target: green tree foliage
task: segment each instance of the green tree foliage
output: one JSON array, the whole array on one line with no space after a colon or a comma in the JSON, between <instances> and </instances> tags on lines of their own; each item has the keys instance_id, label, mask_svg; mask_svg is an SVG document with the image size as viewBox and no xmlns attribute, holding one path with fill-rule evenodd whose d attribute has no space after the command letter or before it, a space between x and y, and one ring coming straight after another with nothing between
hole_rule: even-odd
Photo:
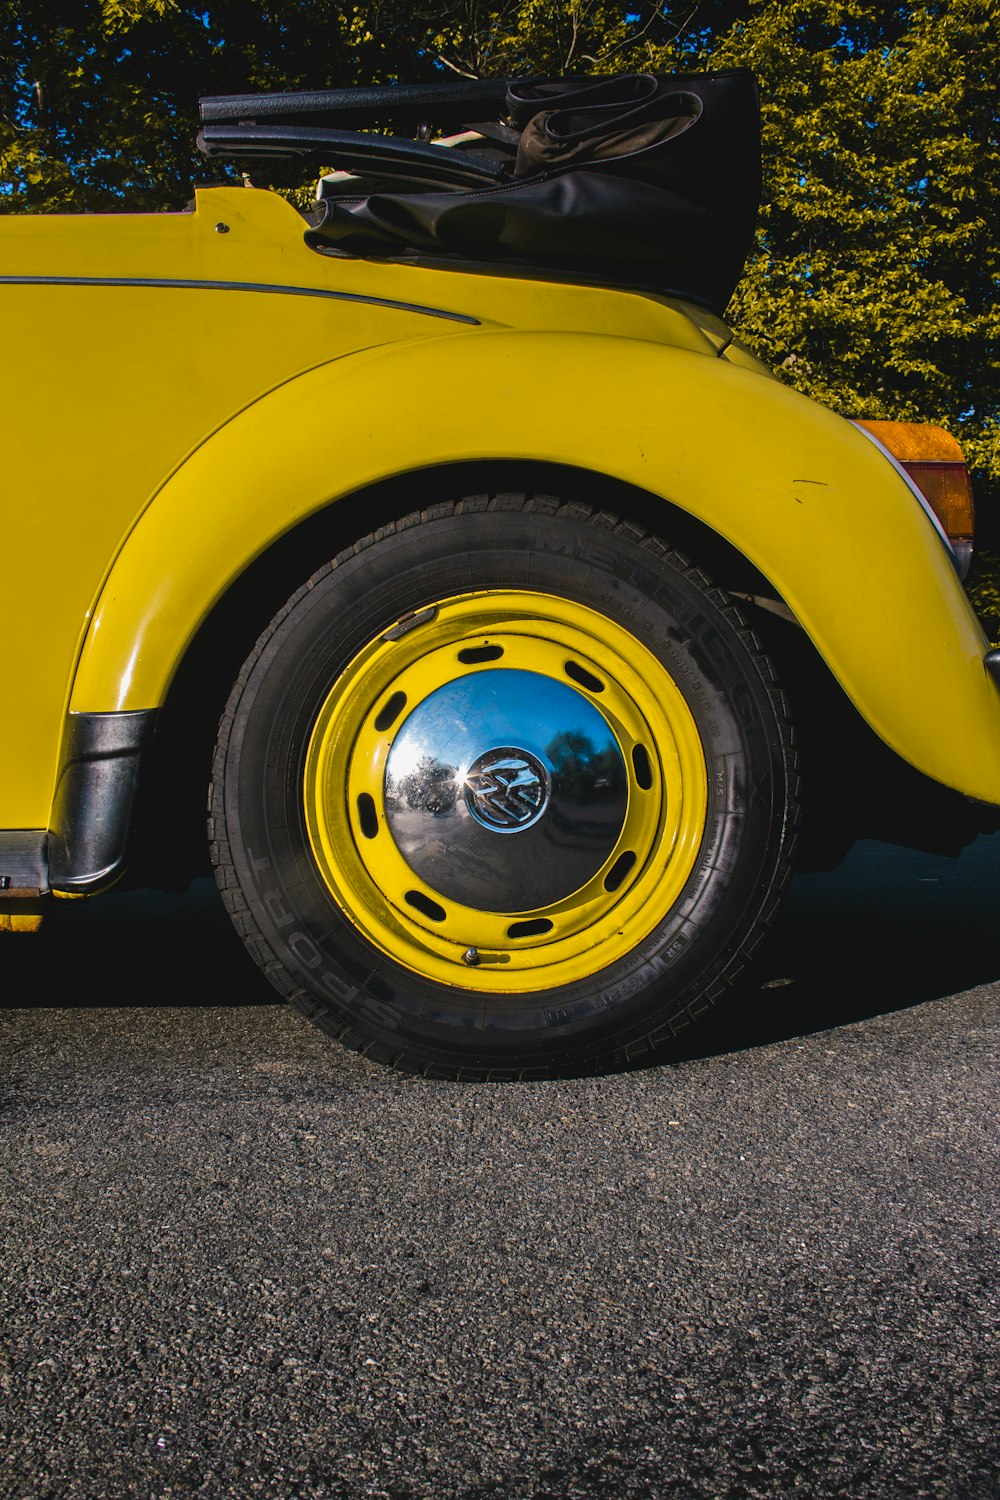
<instances>
[{"instance_id":1,"label":"green tree foliage","mask_svg":"<svg viewBox=\"0 0 1000 1500\"><path fill-rule=\"evenodd\" d=\"M425 5L418 2L410 8L408 30L416 49L445 73L481 78L624 71L643 65L650 46L665 46L677 33L680 25L670 19L670 5L660 6L641 0L631 7L594 0L509 0L498 5L472 0L452 0L451 4ZM378 26L382 13L376 10L374 23Z\"/></svg>"},{"instance_id":2,"label":"green tree foliage","mask_svg":"<svg viewBox=\"0 0 1000 1500\"><path fill-rule=\"evenodd\" d=\"M221 176L197 151L198 99L204 95L348 85L398 76L430 76L432 64L415 56L412 42L388 20L376 36L361 9L329 0L278 0L260 7L233 0L62 0L0 0L0 212L142 210L183 207L194 184Z\"/></svg>"},{"instance_id":3,"label":"green tree foliage","mask_svg":"<svg viewBox=\"0 0 1000 1500\"><path fill-rule=\"evenodd\" d=\"M987 547L979 547L976 553L973 570L968 581L968 587L971 599L981 623L993 646L1000 647L1000 554Z\"/></svg>"}]
</instances>

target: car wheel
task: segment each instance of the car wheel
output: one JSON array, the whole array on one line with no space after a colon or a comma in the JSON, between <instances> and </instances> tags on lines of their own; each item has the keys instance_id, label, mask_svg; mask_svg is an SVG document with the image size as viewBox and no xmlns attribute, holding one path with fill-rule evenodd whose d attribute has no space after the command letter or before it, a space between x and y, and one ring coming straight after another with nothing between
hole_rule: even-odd
<instances>
[{"instance_id":1,"label":"car wheel","mask_svg":"<svg viewBox=\"0 0 1000 1500\"><path fill-rule=\"evenodd\" d=\"M217 880L240 933L272 984L319 1026L352 1048L403 1070L460 1078L553 1076L612 1070L649 1056L727 990L775 914L786 879L794 819L792 737L771 664L731 601L682 558L629 522L545 497L498 495L442 504L370 534L317 572L279 611L243 667L222 718L210 792L210 834Z\"/></svg>"}]
</instances>

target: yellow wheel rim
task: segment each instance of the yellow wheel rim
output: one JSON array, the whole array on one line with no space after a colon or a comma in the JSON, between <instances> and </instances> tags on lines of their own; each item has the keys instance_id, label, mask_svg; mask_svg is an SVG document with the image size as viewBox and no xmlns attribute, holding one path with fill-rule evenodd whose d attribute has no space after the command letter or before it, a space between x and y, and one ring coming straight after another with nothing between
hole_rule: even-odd
<instances>
[{"instance_id":1,"label":"yellow wheel rim","mask_svg":"<svg viewBox=\"0 0 1000 1500\"><path fill-rule=\"evenodd\" d=\"M310 845L328 890L347 918L376 949L426 980L482 993L517 994L572 985L606 969L641 944L676 903L691 872L704 830L707 801L705 758L695 721L676 683L656 657L626 629L588 606L540 592L504 590L450 596L405 618L358 652L322 704L308 747L303 792ZM570 822L555 815L572 782L541 740L530 748L533 702L557 721L563 712L604 736L611 749L588 764L599 805L589 823L574 804ZM479 762L456 753L435 772L438 802L428 802L424 777L417 814L398 792L428 724L437 733L450 705L481 706L488 730L463 720L464 744L485 735ZM545 897L522 905L511 892L523 869L525 889L544 888ZM496 821L511 814L491 789L499 780L520 824L512 829ZM477 894L462 899L466 871ZM491 888L490 855L495 855L497 886ZM417 840L406 841L409 822L417 826Z\"/></svg>"}]
</instances>

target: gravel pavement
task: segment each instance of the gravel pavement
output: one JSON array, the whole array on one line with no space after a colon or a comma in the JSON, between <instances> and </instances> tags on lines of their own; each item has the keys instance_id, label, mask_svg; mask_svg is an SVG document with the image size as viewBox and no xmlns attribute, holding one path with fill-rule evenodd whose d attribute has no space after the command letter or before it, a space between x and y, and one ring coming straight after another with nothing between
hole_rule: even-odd
<instances>
[{"instance_id":1,"label":"gravel pavement","mask_svg":"<svg viewBox=\"0 0 1000 1500\"><path fill-rule=\"evenodd\" d=\"M997 1498L1000 1492L1000 1164L996 1091L1000 1050L1000 835L951 862L860 847L840 873L799 878L761 975L670 1063L625 1076L546 1083L472 1085L402 1078L343 1051L277 1002L241 950L207 887L174 899L124 895L62 909L38 937L7 937L0 952L0 1489L3 1500L158 1500L162 1497L418 1497L422 1500L611 1497ZM103 975L101 1004L80 987Z\"/></svg>"}]
</instances>

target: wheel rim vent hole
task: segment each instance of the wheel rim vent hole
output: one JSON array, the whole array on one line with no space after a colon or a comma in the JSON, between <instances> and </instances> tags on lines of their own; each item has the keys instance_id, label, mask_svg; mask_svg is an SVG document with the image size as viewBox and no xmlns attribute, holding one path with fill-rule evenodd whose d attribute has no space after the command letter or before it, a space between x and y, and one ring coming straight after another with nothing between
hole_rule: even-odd
<instances>
[{"instance_id":1,"label":"wheel rim vent hole","mask_svg":"<svg viewBox=\"0 0 1000 1500\"><path fill-rule=\"evenodd\" d=\"M381 733L391 727L407 703L406 693L399 691L393 693L380 710L374 720L374 728Z\"/></svg>"},{"instance_id":2,"label":"wheel rim vent hole","mask_svg":"<svg viewBox=\"0 0 1000 1500\"><path fill-rule=\"evenodd\" d=\"M618 890L636 863L636 853L631 850L625 850L618 858L606 876L604 882L605 889L610 893Z\"/></svg>"},{"instance_id":3,"label":"wheel rim vent hole","mask_svg":"<svg viewBox=\"0 0 1000 1500\"><path fill-rule=\"evenodd\" d=\"M485 644L477 647L466 647L458 652L458 659L462 664L469 665L498 660L505 654L502 646Z\"/></svg>"},{"instance_id":4,"label":"wheel rim vent hole","mask_svg":"<svg viewBox=\"0 0 1000 1500\"><path fill-rule=\"evenodd\" d=\"M640 744L636 744L632 750L632 759L634 772L638 786L643 790L649 790L652 786L653 782L651 761L646 748Z\"/></svg>"},{"instance_id":5,"label":"wheel rim vent hole","mask_svg":"<svg viewBox=\"0 0 1000 1500\"><path fill-rule=\"evenodd\" d=\"M357 812L362 835L368 839L373 839L377 836L379 829L376 805L371 795L367 793L361 793L357 799Z\"/></svg>"},{"instance_id":6,"label":"wheel rim vent hole","mask_svg":"<svg viewBox=\"0 0 1000 1500\"><path fill-rule=\"evenodd\" d=\"M564 670L571 679L592 693L602 693L605 689L604 682L577 662L571 660L564 662Z\"/></svg>"},{"instance_id":7,"label":"wheel rim vent hole","mask_svg":"<svg viewBox=\"0 0 1000 1500\"><path fill-rule=\"evenodd\" d=\"M507 930L507 937L512 938L521 938L541 935L552 931L554 923L550 920L543 918L535 918L512 923Z\"/></svg>"},{"instance_id":8,"label":"wheel rim vent hole","mask_svg":"<svg viewBox=\"0 0 1000 1500\"><path fill-rule=\"evenodd\" d=\"M427 918L436 922L442 922L446 920L447 913L444 908L423 893L417 890L410 890L405 893L405 899L408 904Z\"/></svg>"}]
</instances>

